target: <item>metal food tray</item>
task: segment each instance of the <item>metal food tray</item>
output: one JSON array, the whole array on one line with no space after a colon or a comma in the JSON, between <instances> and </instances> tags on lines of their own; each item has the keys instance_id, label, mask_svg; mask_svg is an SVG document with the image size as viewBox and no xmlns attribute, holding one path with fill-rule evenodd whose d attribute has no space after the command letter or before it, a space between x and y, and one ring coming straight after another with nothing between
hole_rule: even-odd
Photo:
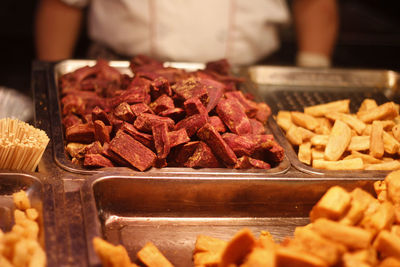
<instances>
[{"instance_id":1,"label":"metal food tray","mask_svg":"<svg viewBox=\"0 0 400 267\"><path fill-rule=\"evenodd\" d=\"M25 190L31 203L32 207L36 209L39 213L39 217L38 221L40 230L39 235L39 239L47 255L47 266L58 266L58 257L62 254L59 248L56 232L56 227L54 210L53 193L52 186L46 182L44 178L39 175L33 175L25 173L18 173L14 172L0 171L0 229L5 232L9 232L14 224L14 206L12 194L21 190Z\"/></svg>"},{"instance_id":2,"label":"metal food tray","mask_svg":"<svg viewBox=\"0 0 400 267\"><path fill-rule=\"evenodd\" d=\"M197 236L201 234L223 239L230 240L236 232L245 227L250 229L256 237L263 230L268 230L278 242L293 235L295 227L309 224L309 212L330 186L339 185L348 190L359 187L373 193L373 183L378 178L316 178L312 179L286 178L266 178L262 180L250 180L243 178L215 179L211 177L196 178L190 177L159 177L155 179L143 173L133 176L128 172L118 172L92 176L86 180L81 188L82 208L83 212L88 253L89 266L100 266L100 262L93 248L92 239L98 236L116 245L121 244L126 248L132 261L137 261L136 253L148 242L152 241L175 266L193 266L192 258L194 246Z\"/></svg>"},{"instance_id":3,"label":"metal food tray","mask_svg":"<svg viewBox=\"0 0 400 267\"><path fill-rule=\"evenodd\" d=\"M104 171L111 171L116 168L120 167L92 170L82 167L76 165L71 162L65 150L65 143L63 127L61 122L60 101L58 83L58 78L62 75L83 66L95 64L96 60L65 60L57 63L48 63L47 67L46 80L47 91L42 87L35 88L35 95L39 95L43 93L48 95L47 104L49 110L50 116L51 131L54 160L60 167L70 172L82 174L92 174ZM238 177L245 175L250 178L264 177L284 173L291 167L290 162L286 154L284 160L278 165L268 170L251 169L245 170L237 170L225 168L204 168L200 169L184 168L175 168L169 167L158 169L152 168L146 172L155 175L163 173L167 173L172 175L181 174L201 175L214 174L228 175ZM184 69L191 71L204 68L204 64L192 63L187 63L171 62L164 65ZM116 68L126 74L131 74L128 61L110 61L110 65ZM266 129L268 133L276 132L272 128L277 126L268 122ZM253 83L248 83L247 86L251 87ZM46 64L42 62L37 62L37 64ZM248 90L253 91L253 89Z\"/></svg>"},{"instance_id":4,"label":"metal food tray","mask_svg":"<svg viewBox=\"0 0 400 267\"><path fill-rule=\"evenodd\" d=\"M250 79L257 85L258 91L264 101L269 104L274 115L280 110L303 111L304 107L328 102L341 99L350 99L350 109L352 113L357 111L362 101L366 98L373 98L380 104L389 101L399 102L398 90L400 81L398 73L390 70L368 70L346 69L318 69L308 68L286 67L252 66L249 70ZM279 140L285 149L291 163L295 168L303 172L314 175L325 175L331 177L379 177L384 178L388 173L388 171L330 171L313 168L303 163L299 160L293 147L285 137ZM274 119L271 119L272 128L276 137L280 138L285 135Z\"/></svg>"}]
</instances>

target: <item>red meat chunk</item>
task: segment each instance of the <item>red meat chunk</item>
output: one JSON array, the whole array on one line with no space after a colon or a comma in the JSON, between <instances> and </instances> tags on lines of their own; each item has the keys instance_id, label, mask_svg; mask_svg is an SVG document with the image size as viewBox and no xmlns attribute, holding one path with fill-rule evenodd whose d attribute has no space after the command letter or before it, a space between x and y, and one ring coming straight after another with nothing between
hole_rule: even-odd
<instances>
[{"instance_id":1,"label":"red meat chunk","mask_svg":"<svg viewBox=\"0 0 400 267\"><path fill-rule=\"evenodd\" d=\"M114 107L118 105L123 102L127 102L128 104L132 104L145 102L148 101L149 96L145 88L141 87L134 87L125 91L120 95L114 97L109 100L110 107Z\"/></svg>"},{"instance_id":2,"label":"red meat chunk","mask_svg":"<svg viewBox=\"0 0 400 267\"><path fill-rule=\"evenodd\" d=\"M168 165L171 166L179 167L183 167L185 162L187 162L190 156L191 157L192 156L200 141L192 141L182 145L178 146L172 149L171 152L168 157Z\"/></svg>"},{"instance_id":3,"label":"red meat chunk","mask_svg":"<svg viewBox=\"0 0 400 267\"><path fill-rule=\"evenodd\" d=\"M133 125L126 122L124 122L120 129L125 132L132 136L135 139L140 142L147 147L151 149L154 147L153 135L144 133L138 131Z\"/></svg>"},{"instance_id":4,"label":"red meat chunk","mask_svg":"<svg viewBox=\"0 0 400 267\"><path fill-rule=\"evenodd\" d=\"M82 98L76 95L70 94L68 94L61 99L62 110L62 114L64 115L73 114L84 114L84 113L86 109L86 104Z\"/></svg>"},{"instance_id":5,"label":"red meat chunk","mask_svg":"<svg viewBox=\"0 0 400 267\"><path fill-rule=\"evenodd\" d=\"M126 121L132 123L135 119L136 116L134 114L131 109L129 104L125 102L121 102L114 110L114 115L118 118L124 121Z\"/></svg>"},{"instance_id":6,"label":"red meat chunk","mask_svg":"<svg viewBox=\"0 0 400 267\"><path fill-rule=\"evenodd\" d=\"M270 164L267 163L261 160L259 160L246 156L242 156L244 157L238 158L236 165L233 167L236 169L248 169L252 168L261 169L269 169L271 168Z\"/></svg>"},{"instance_id":7,"label":"red meat chunk","mask_svg":"<svg viewBox=\"0 0 400 267\"><path fill-rule=\"evenodd\" d=\"M226 127L222 121L218 116L212 116L208 118L208 121L218 132L223 133L227 131Z\"/></svg>"},{"instance_id":8,"label":"red meat chunk","mask_svg":"<svg viewBox=\"0 0 400 267\"><path fill-rule=\"evenodd\" d=\"M237 160L236 156L232 149L228 146L219 133L213 128L211 124L206 123L202 128L198 130L197 135L200 139L206 143L211 148L215 155L219 157L227 166L231 166L235 164Z\"/></svg>"},{"instance_id":9,"label":"red meat chunk","mask_svg":"<svg viewBox=\"0 0 400 267\"><path fill-rule=\"evenodd\" d=\"M247 99L246 98L241 91L233 91L229 92L226 92L225 95L228 99L231 98L236 98L241 104L244 107L246 115L251 118L255 116L258 110L258 108L257 103Z\"/></svg>"},{"instance_id":10,"label":"red meat chunk","mask_svg":"<svg viewBox=\"0 0 400 267\"><path fill-rule=\"evenodd\" d=\"M189 142L190 140L189 136L187 134L186 130L183 128L176 131L172 131L168 133L170 142L170 146L173 147Z\"/></svg>"},{"instance_id":11,"label":"red meat chunk","mask_svg":"<svg viewBox=\"0 0 400 267\"><path fill-rule=\"evenodd\" d=\"M193 154L188 159L184 164L184 166L188 167L197 168L216 168L221 167L221 164L220 164L210 148L206 143L200 141L195 150Z\"/></svg>"},{"instance_id":12,"label":"red meat chunk","mask_svg":"<svg viewBox=\"0 0 400 267\"><path fill-rule=\"evenodd\" d=\"M140 115L142 113L147 113L154 114L154 113L147 104L143 103L138 103L130 106L131 109L133 113L136 117Z\"/></svg>"},{"instance_id":13,"label":"red meat chunk","mask_svg":"<svg viewBox=\"0 0 400 267\"><path fill-rule=\"evenodd\" d=\"M162 124L157 124L153 126L152 125L152 130L154 142L154 145L159 159L165 159L169 153L171 148L169 136L168 131L168 127L166 123L160 123Z\"/></svg>"},{"instance_id":14,"label":"red meat chunk","mask_svg":"<svg viewBox=\"0 0 400 267\"><path fill-rule=\"evenodd\" d=\"M153 112L157 114L163 111L175 108L174 102L173 99L165 94L163 94L154 101L155 102L150 103L149 107L153 110Z\"/></svg>"},{"instance_id":15,"label":"red meat chunk","mask_svg":"<svg viewBox=\"0 0 400 267\"><path fill-rule=\"evenodd\" d=\"M202 103L199 98L195 97L189 99L184 102L184 106L187 116L189 116L197 114L206 114L208 113L205 107Z\"/></svg>"},{"instance_id":16,"label":"red meat chunk","mask_svg":"<svg viewBox=\"0 0 400 267\"><path fill-rule=\"evenodd\" d=\"M222 99L218 104L216 108L217 113L221 119L230 130L234 133L240 135L251 134L252 130L251 125L249 119L244 111L243 107L238 100L234 98L228 99Z\"/></svg>"},{"instance_id":17,"label":"red meat chunk","mask_svg":"<svg viewBox=\"0 0 400 267\"><path fill-rule=\"evenodd\" d=\"M103 152L103 148L100 142L98 141L96 141L90 144L85 147L85 153L88 154L101 154Z\"/></svg>"},{"instance_id":18,"label":"red meat chunk","mask_svg":"<svg viewBox=\"0 0 400 267\"><path fill-rule=\"evenodd\" d=\"M156 99L162 95L164 94L168 96L172 96L172 90L168 80L163 77L160 77L153 80L150 85L150 93L152 97L152 99Z\"/></svg>"},{"instance_id":19,"label":"red meat chunk","mask_svg":"<svg viewBox=\"0 0 400 267\"><path fill-rule=\"evenodd\" d=\"M129 135L125 133L120 131L114 138L110 143L110 148L113 152L117 154L125 160L132 166L136 168L141 171L144 171L152 167L157 157L152 151Z\"/></svg>"},{"instance_id":20,"label":"red meat chunk","mask_svg":"<svg viewBox=\"0 0 400 267\"><path fill-rule=\"evenodd\" d=\"M198 79L194 77L190 77L190 78L178 81L177 83L172 86L172 90L176 93L175 94L184 100L187 100L191 98L195 97L199 98L201 102L205 105L207 105L209 99L208 98L208 94L206 86L201 83Z\"/></svg>"},{"instance_id":21,"label":"red meat chunk","mask_svg":"<svg viewBox=\"0 0 400 267\"><path fill-rule=\"evenodd\" d=\"M131 165L125 160L117 154L112 151L108 143L105 143L103 146L103 150L102 155L109 159L118 166L127 167L131 167Z\"/></svg>"},{"instance_id":22,"label":"red meat chunk","mask_svg":"<svg viewBox=\"0 0 400 267\"><path fill-rule=\"evenodd\" d=\"M259 121L255 119L250 119L250 122L252 130L252 134L261 135L261 134L265 134L266 132L264 125Z\"/></svg>"},{"instance_id":23,"label":"red meat chunk","mask_svg":"<svg viewBox=\"0 0 400 267\"><path fill-rule=\"evenodd\" d=\"M224 140L228 145L234 152L237 157L245 156L249 156L253 154L256 149L257 145L256 144L252 139L245 136L241 136L231 133L226 133L222 135L222 136Z\"/></svg>"},{"instance_id":24,"label":"red meat chunk","mask_svg":"<svg viewBox=\"0 0 400 267\"><path fill-rule=\"evenodd\" d=\"M114 167L114 164L108 159L100 154L85 154L83 165L87 167L93 167L97 168L106 167Z\"/></svg>"},{"instance_id":25,"label":"red meat chunk","mask_svg":"<svg viewBox=\"0 0 400 267\"><path fill-rule=\"evenodd\" d=\"M101 144L108 143L110 142L110 138L111 126L106 126L101 120L97 120L93 122L95 131L95 139L99 141L100 141Z\"/></svg>"},{"instance_id":26,"label":"red meat chunk","mask_svg":"<svg viewBox=\"0 0 400 267\"><path fill-rule=\"evenodd\" d=\"M109 117L107 113L99 107L97 105L92 111L92 120L94 121L98 120L102 121L105 125L111 125L111 122Z\"/></svg>"},{"instance_id":27,"label":"red meat chunk","mask_svg":"<svg viewBox=\"0 0 400 267\"><path fill-rule=\"evenodd\" d=\"M181 108L173 108L161 112L156 115L158 115L164 117L168 117L172 119L176 122L177 122L184 118L185 116L185 111Z\"/></svg>"},{"instance_id":28,"label":"red meat chunk","mask_svg":"<svg viewBox=\"0 0 400 267\"><path fill-rule=\"evenodd\" d=\"M62 123L66 129L67 128L70 127L76 124L81 124L82 122L82 120L77 116L73 114L69 114L63 118Z\"/></svg>"},{"instance_id":29,"label":"red meat chunk","mask_svg":"<svg viewBox=\"0 0 400 267\"><path fill-rule=\"evenodd\" d=\"M169 130L173 130L175 123L172 119L165 117L163 117L156 115L145 113L141 113L136 119L134 123L135 128L136 128L141 131L151 133L152 129L154 125L162 123L166 123L168 127Z\"/></svg>"},{"instance_id":30,"label":"red meat chunk","mask_svg":"<svg viewBox=\"0 0 400 267\"><path fill-rule=\"evenodd\" d=\"M207 123L208 116L204 114L195 114L184 119L177 123L175 127L175 130L184 129L186 130L188 136L190 137L194 135L197 131Z\"/></svg>"},{"instance_id":31,"label":"red meat chunk","mask_svg":"<svg viewBox=\"0 0 400 267\"><path fill-rule=\"evenodd\" d=\"M92 123L87 123L85 124L76 124L66 129L65 137L68 142L91 143L96 140L95 139L95 132L94 127Z\"/></svg>"},{"instance_id":32,"label":"red meat chunk","mask_svg":"<svg viewBox=\"0 0 400 267\"><path fill-rule=\"evenodd\" d=\"M271 114L271 110L269 106L265 103L261 103L263 102L257 104L258 108L258 110L255 116L256 119L261 122L265 125L267 123L268 119Z\"/></svg>"}]
</instances>

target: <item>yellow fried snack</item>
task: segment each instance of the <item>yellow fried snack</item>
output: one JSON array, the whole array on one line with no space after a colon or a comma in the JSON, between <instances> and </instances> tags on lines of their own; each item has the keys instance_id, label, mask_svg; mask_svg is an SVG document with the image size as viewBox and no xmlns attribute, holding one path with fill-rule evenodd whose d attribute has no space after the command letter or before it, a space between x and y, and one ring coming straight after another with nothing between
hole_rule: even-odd
<instances>
[{"instance_id":1,"label":"yellow fried snack","mask_svg":"<svg viewBox=\"0 0 400 267\"><path fill-rule=\"evenodd\" d=\"M151 267L173 267L173 266L168 260L158 249L152 242L148 242L137 254L137 255L141 262L143 262L146 266Z\"/></svg>"},{"instance_id":2,"label":"yellow fried snack","mask_svg":"<svg viewBox=\"0 0 400 267\"><path fill-rule=\"evenodd\" d=\"M104 267L132 267L137 265L131 263L130 259L127 252L125 248L121 245L114 246L114 245L98 237L93 238L93 243L94 249L97 254L101 260Z\"/></svg>"},{"instance_id":3,"label":"yellow fried snack","mask_svg":"<svg viewBox=\"0 0 400 267\"><path fill-rule=\"evenodd\" d=\"M325 153L324 158L327 160L331 161L335 161L339 159L345 151L351 140L351 131L348 125L343 122L339 120L336 120L329 137L328 143L325 149Z\"/></svg>"},{"instance_id":4,"label":"yellow fried snack","mask_svg":"<svg viewBox=\"0 0 400 267\"><path fill-rule=\"evenodd\" d=\"M296 266L331 267L337 266L352 267L370 267L374 266L389 267L400 266L400 219L396 218L396 213L399 208L400 200L400 171L394 171L387 176L384 181L377 181L374 185L377 195L387 195L384 199L379 200L369 193L360 188L356 188L349 192L338 186L331 187L310 212L311 223L305 226L296 227L293 238L287 238L279 244L273 241L270 234L263 234L256 240L248 229L242 229L229 241L223 253L226 260L211 264L197 265L201 266L239 266L243 267L264 266L279 267Z\"/></svg>"},{"instance_id":5,"label":"yellow fried snack","mask_svg":"<svg viewBox=\"0 0 400 267\"><path fill-rule=\"evenodd\" d=\"M304 108L304 113L296 111L279 111L279 124L285 132L286 137L296 150L300 161L315 168L330 170L397 170L400 166L397 161L400 160L400 125L399 106L393 102L388 102L378 106L374 99L365 99L356 114L350 114L348 109L349 101L346 99ZM311 142L311 160L303 149L308 148L307 142ZM364 164L361 164L356 158L361 158ZM322 151L324 156L320 157ZM353 161L342 161L351 159Z\"/></svg>"},{"instance_id":6,"label":"yellow fried snack","mask_svg":"<svg viewBox=\"0 0 400 267\"><path fill-rule=\"evenodd\" d=\"M28 197L25 191L22 190L13 194L13 200L16 208L14 211L14 224L11 231L4 233L0 230L0 266L9 267L17 266L44 267L47 261L45 253L39 242L39 225L37 221L39 217L39 214L36 209L32 208Z\"/></svg>"}]
</instances>

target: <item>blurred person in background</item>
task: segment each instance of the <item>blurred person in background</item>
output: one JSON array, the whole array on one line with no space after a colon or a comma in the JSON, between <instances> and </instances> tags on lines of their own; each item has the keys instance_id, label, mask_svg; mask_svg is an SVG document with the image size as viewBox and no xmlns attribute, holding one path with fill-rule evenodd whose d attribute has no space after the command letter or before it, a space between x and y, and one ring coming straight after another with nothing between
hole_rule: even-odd
<instances>
[{"instance_id":1,"label":"blurred person in background","mask_svg":"<svg viewBox=\"0 0 400 267\"><path fill-rule=\"evenodd\" d=\"M160 60L171 61L203 62L226 58L233 64L253 64L279 49L279 25L287 24L292 20L296 30L297 48L296 64L300 66L313 67L330 67L338 30L338 13L336 0L293 0L292 7L293 13L291 17L285 0L132 0L41 0L36 13L35 34L36 49L38 60L55 61L73 57L75 48L83 22L86 7L88 14L88 32L91 43L88 53L88 58L129 58L141 53Z\"/></svg>"}]
</instances>

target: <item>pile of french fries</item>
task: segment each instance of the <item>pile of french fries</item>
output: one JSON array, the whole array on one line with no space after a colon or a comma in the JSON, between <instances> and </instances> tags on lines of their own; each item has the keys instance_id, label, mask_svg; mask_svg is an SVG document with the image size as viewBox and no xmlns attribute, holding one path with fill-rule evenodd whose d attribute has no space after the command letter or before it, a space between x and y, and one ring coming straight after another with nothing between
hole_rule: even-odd
<instances>
[{"instance_id":1,"label":"pile of french fries","mask_svg":"<svg viewBox=\"0 0 400 267\"><path fill-rule=\"evenodd\" d=\"M394 171L388 175L384 181L379 181L374 184L377 198L358 187L350 192L338 186L331 187L313 208L310 213L310 224L296 228L292 239L287 238L280 244L275 243L271 235L267 232L262 232L259 238L255 238L250 230L245 228L240 231L228 242L206 236L199 236L196 243L194 253L194 265L200 267L208 266L231 267L239 266L244 267L256 266L277 267L297 266L322 267L334 266L353 267L391 267L400 266L400 171Z\"/></svg>"},{"instance_id":2,"label":"pile of french fries","mask_svg":"<svg viewBox=\"0 0 400 267\"><path fill-rule=\"evenodd\" d=\"M42 267L46 266L46 255L39 242L39 225L37 222L39 215L38 211L32 207L25 191L20 191L13 194L13 200L16 208L14 211L14 218L15 224L10 232L3 233L0 229L0 266L5 267L23 267L27 266L32 267Z\"/></svg>"},{"instance_id":3,"label":"pile of french fries","mask_svg":"<svg viewBox=\"0 0 400 267\"><path fill-rule=\"evenodd\" d=\"M349 192L338 186L331 187L316 204L310 212L310 224L295 229L293 238L287 238L281 243L275 242L271 234L266 231L262 231L257 239L247 227L240 230L228 241L204 235L198 235L193 252L193 262L195 267L299 267L327 267L331 266L354 267L391 267L400 266L400 170L391 172L383 181L374 182L374 187L377 198L361 188L356 188ZM121 245L115 246L99 238L95 238L93 242L95 250L100 257L104 267L133 267L138 265L131 262L125 248ZM153 267L169 267L173 266L163 255L152 242L148 242L137 254L138 258L144 266Z\"/></svg>"},{"instance_id":4,"label":"pile of french fries","mask_svg":"<svg viewBox=\"0 0 400 267\"><path fill-rule=\"evenodd\" d=\"M400 151L400 126L399 105L389 101L379 106L374 99L364 99L356 114L350 114L350 99L345 99L304 108L304 112L292 111L279 111L276 117L277 124L284 130L287 138L298 151L298 157L300 161L317 169L336 170L396 170L400 169L399 155Z\"/></svg>"}]
</instances>

